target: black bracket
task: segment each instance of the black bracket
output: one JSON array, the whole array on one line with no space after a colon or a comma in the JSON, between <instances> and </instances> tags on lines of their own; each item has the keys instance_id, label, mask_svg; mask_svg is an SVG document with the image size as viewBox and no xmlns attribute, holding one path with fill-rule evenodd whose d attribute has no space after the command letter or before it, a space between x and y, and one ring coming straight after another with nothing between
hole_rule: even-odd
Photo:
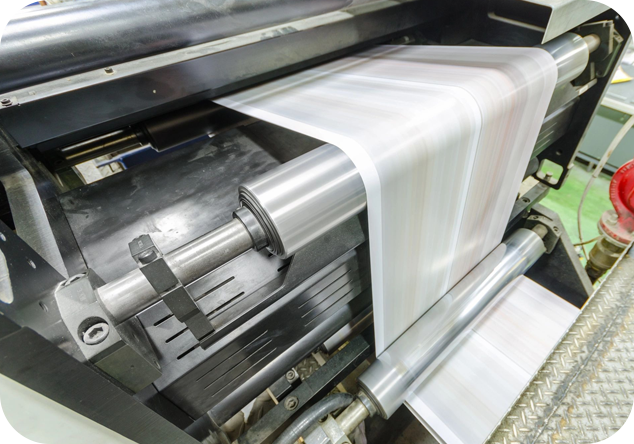
<instances>
[{"instance_id":1,"label":"black bracket","mask_svg":"<svg viewBox=\"0 0 634 444\"><path fill-rule=\"evenodd\" d=\"M162 254L149 235L142 235L128 244L132 256L139 266L141 271L154 289L179 321L185 323L200 344L201 348L205 349L211 346L211 337L215 330L209 320L199 308L191 295L166 262Z\"/></svg>"}]
</instances>

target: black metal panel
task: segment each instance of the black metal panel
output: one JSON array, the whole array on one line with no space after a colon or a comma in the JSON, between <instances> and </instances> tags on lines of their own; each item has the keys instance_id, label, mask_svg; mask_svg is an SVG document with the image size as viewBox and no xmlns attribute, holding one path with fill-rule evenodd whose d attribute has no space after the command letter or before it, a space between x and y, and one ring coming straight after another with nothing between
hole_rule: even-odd
<instances>
[{"instance_id":1,"label":"black metal panel","mask_svg":"<svg viewBox=\"0 0 634 444\"><path fill-rule=\"evenodd\" d=\"M23 327L28 327L36 331L62 350L78 359L84 358L62 320L61 316L54 294L57 285L66 280L11 230L4 223L0 222L0 259L5 261L8 275L5 279L11 292L3 291L0 300L0 315Z\"/></svg>"},{"instance_id":2,"label":"black metal panel","mask_svg":"<svg viewBox=\"0 0 634 444\"><path fill-rule=\"evenodd\" d=\"M418 0L403 2L379 2L375 5L355 5L339 16L333 16L299 29L283 26L275 32L264 32L253 45L250 40L241 46L238 39L233 47L217 49L213 43L164 54L115 66L113 75L99 70L5 94L13 100L13 105L0 109L0 123L24 148L36 145L41 149L63 146L126 126L206 98L212 98L304 67L331 59L362 45L367 45L387 38L392 35L445 15L458 6L457 2L432 2Z\"/></svg>"},{"instance_id":3,"label":"black metal panel","mask_svg":"<svg viewBox=\"0 0 634 444\"><path fill-rule=\"evenodd\" d=\"M28 328L23 328L0 339L0 373L78 413L140 444L171 444L176 443L197 444L197 441L116 386L95 370L82 364Z\"/></svg>"},{"instance_id":4,"label":"black metal panel","mask_svg":"<svg viewBox=\"0 0 634 444\"><path fill-rule=\"evenodd\" d=\"M17 233L22 236L26 242L62 274L66 272L70 276L86 271L86 267L57 198L59 184L46 169L25 150L20 150L14 140L0 127L0 181L5 190L12 217Z\"/></svg>"},{"instance_id":5,"label":"black metal panel","mask_svg":"<svg viewBox=\"0 0 634 444\"><path fill-rule=\"evenodd\" d=\"M10 21L3 33L0 51L0 91L6 92L50 80L184 47L188 47L289 21L333 11L349 4L352 0L254 0L239 2L228 2L224 0L199 0L193 3L187 0L102 0L98 2L73 2L23 10L17 17Z\"/></svg>"},{"instance_id":6,"label":"black metal panel","mask_svg":"<svg viewBox=\"0 0 634 444\"><path fill-rule=\"evenodd\" d=\"M164 375L154 383L162 393L194 417L198 417L213 407L215 419L222 423L261 392L306 355L353 318L371 303L368 258L365 246L358 253L353 249L365 240L356 218L332 231L330 242L323 240L296 254L297 263L291 263L289 271L284 273L284 282L275 280L248 294L239 302L209 316L217 330L215 344L206 351L196 346L196 340L172 316L164 322L160 317L166 313L160 303L139 316L157 350ZM303 254L314 263L313 267L306 266L300 258ZM253 264L244 265L244 270L254 270ZM213 272L223 276L223 269ZM216 321L224 317L226 323Z\"/></svg>"}]
</instances>

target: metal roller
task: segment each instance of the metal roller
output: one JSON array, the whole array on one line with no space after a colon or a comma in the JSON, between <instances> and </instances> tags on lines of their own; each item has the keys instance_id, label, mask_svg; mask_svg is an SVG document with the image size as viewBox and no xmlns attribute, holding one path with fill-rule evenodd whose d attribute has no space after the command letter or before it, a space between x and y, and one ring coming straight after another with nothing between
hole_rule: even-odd
<instances>
[{"instance_id":1,"label":"metal roller","mask_svg":"<svg viewBox=\"0 0 634 444\"><path fill-rule=\"evenodd\" d=\"M313 240L361 211L366 206L364 185L354 165L341 150L331 145L324 145L277 168L240 187L240 199L252 222L239 209L233 221L165 255L166 263L183 284L188 284L250 249L266 246L277 254L289 256ZM140 270L133 270L124 276L99 288L98 293L104 307L116 321L122 322L159 301L159 297Z\"/></svg>"},{"instance_id":2,"label":"metal roller","mask_svg":"<svg viewBox=\"0 0 634 444\"><path fill-rule=\"evenodd\" d=\"M388 348L375 361L359 378L360 385L373 402L382 416L387 419L401 406L410 388L429 374L440 360L447 355L505 286L524 273L537 261L546 250L540 234L527 229L519 229L495 249Z\"/></svg>"},{"instance_id":3,"label":"metal roller","mask_svg":"<svg viewBox=\"0 0 634 444\"><path fill-rule=\"evenodd\" d=\"M366 205L366 198L364 184L353 162L337 147L327 144L282 165L239 187L240 200L243 206L249 209L259 221L267 236L269 250L275 254L285 258L291 256L300 249L330 230L364 209Z\"/></svg>"},{"instance_id":4,"label":"metal roller","mask_svg":"<svg viewBox=\"0 0 634 444\"><path fill-rule=\"evenodd\" d=\"M555 61L558 71L558 75L557 86L569 82L577 78L585 69L589 61L589 57L590 53L597 49L600 43L599 37L595 35L591 35L583 37L573 33L567 33L547 43L537 46L549 52Z\"/></svg>"},{"instance_id":5,"label":"metal roller","mask_svg":"<svg viewBox=\"0 0 634 444\"><path fill-rule=\"evenodd\" d=\"M203 43L290 21L334 11L348 5L351 0L258 0L246 2L228 2L224 0L198 0L194 2L183 0L104 0L87 2L73 2L23 10L8 25L3 34L0 49L0 91L6 92L51 80L160 53Z\"/></svg>"}]
</instances>

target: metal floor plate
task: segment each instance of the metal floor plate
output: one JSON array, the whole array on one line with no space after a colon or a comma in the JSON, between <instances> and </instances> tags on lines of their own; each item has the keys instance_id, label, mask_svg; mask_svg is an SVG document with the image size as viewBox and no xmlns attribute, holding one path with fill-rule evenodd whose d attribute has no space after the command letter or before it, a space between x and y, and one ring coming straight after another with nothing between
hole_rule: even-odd
<instances>
[{"instance_id":1,"label":"metal floor plate","mask_svg":"<svg viewBox=\"0 0 634 444\"><path fill-rule=\"evenodd\" d=\"M621 428L632 411L634 391L634 261L630 253L624 256L586 306L576 321L526 389L489 438L488 444L583 444L596 443L609 437Z\"/></svg>"}]
</instances>

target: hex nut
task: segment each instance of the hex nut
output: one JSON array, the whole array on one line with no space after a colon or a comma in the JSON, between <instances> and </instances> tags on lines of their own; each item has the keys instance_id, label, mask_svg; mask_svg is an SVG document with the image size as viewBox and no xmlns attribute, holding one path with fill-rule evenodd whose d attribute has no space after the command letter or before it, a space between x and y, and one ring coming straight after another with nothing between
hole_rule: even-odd
<instances>
[{"instance_id":1,"label":"hex nut","mask_svg":"<svg viewBox=\"0 0 634 444\"><path fill-rule=\"evenodd\" d=\"M284 402L284 405L286 409L290 411L295 410L298 406L299 405L299 401L297 397L293 396L289 396Z\"/></svg>"},{"instance_id":2,"label":"hex nut","mask_svg":"<svg viewBox=\"0 0 634 444\"><path fill-rule=\"evenodd\" d=\"M93 325L87 329L84 333L82 337L83 342L88 345L96 345L104 341L107 337L109 333L109 325L104 322L100 322Z\"/></svg>"}]
</instances>

